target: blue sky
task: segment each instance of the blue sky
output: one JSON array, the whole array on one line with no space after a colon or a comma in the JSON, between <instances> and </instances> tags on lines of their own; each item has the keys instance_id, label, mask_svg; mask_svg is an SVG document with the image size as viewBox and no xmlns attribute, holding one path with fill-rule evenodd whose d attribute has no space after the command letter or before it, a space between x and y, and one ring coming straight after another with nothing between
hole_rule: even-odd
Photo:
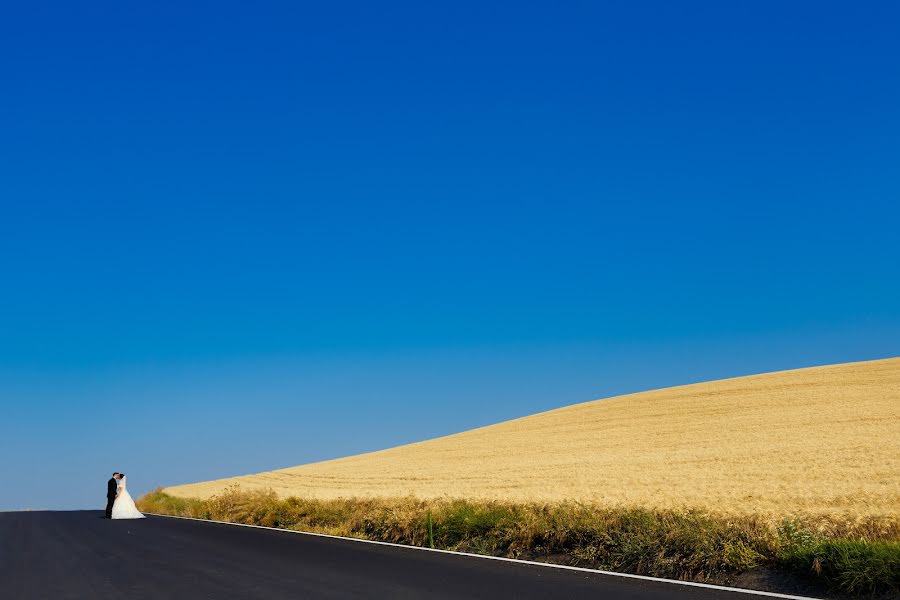
<instances>
[{"instance_id":1,"label":"blue sky","mask_svg":"<svg viewBox=\"0 0 900 600\"><path fill-rule=\"evenodd\" d=\"M900 79L897 5L877 2L862 9L836 3L437 3L343 4L183 2L146 5L48 3L7 8L0 24L0 407L0 508L97 508L108 472L125 469L135 490L310 462L415 441L593 398L714 378L900 354Z\"/></svg>"}]
</instances>

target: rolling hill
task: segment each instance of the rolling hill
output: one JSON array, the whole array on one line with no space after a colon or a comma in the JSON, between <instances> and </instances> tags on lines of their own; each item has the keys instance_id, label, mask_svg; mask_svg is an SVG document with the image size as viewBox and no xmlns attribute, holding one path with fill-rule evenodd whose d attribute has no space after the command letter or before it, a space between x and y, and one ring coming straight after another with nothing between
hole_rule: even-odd
<instances>
[{"instance_id":1,"label":"rolling hill","mask_svg":"<svg viewBox=\"0 0 900 600\"><path fill-rule=\"evenodd\" d=\"M603 504L665 508L688 507L740 514L794 514L862 516L898 516L900 512L900 357L763 374L662 389L578 404L440 438L371 453L263 473L167 488L168 495L206 499L237 483L243 490L272 489L281 496L293 495L323 499L343 497L395 497L491 499L524 502L580 501Z\"/></svg>"}]
</instances>

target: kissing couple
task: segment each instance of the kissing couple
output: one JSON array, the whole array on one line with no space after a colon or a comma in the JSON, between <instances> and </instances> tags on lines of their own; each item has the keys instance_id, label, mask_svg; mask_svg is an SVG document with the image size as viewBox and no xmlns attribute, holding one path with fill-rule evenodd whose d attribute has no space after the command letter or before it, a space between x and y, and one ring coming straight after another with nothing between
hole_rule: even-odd
<instances>
[{"instance_id":1,"label":"kissing couple","mask_svg":"<svg viewBox=\"0 0 900 600\"><path fill-rule=\"evenodd\" d=\"M105 517L109 519L142 519L146 517L136 508L135 504L126 487L126 478L125 474L116 472L108 482L107 491L107 504L105 513Z\"/></svg>"}]
</instances>

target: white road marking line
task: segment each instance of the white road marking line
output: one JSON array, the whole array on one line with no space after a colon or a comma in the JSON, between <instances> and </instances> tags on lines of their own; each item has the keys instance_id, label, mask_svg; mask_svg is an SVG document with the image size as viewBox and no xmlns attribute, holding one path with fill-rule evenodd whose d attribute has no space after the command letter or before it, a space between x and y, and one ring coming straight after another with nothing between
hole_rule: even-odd
<instances>
[{"instance_id":1,"label":"white road marking line","mask_svg":"<svg viewBox=\"0 0 900 600\"><path fill-rule=\"evenodd\" d=\"M738 588L704 583L676 580L572 566L463 552L386 542L312 532L300 531L287 529L188 517L149 513L144 514L160 517L230 525L318 537L414 550L426 551L461 556L551 568L663 583L754 595L766 597L794 600L823 600L818 598Z\"/></svg>"}]
</instances>

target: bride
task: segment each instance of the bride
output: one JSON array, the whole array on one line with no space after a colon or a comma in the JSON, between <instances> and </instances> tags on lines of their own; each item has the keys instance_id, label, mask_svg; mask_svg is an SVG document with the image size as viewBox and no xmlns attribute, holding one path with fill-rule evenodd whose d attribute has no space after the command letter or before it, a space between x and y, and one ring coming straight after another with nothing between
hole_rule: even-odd
<instances>
[{"instance_id":1,"label":"bride","mask_svg":"<svg viewBox=\"0 0 900 600\"><path fill-rule=\"evenodd\" d=\"M128 492L126 486L126 478L125 474L120 474L118 489L112 511L111 519L141 519L146 517L142 513L138 511L132 498Z\"/></svg>"}]
</instances>

